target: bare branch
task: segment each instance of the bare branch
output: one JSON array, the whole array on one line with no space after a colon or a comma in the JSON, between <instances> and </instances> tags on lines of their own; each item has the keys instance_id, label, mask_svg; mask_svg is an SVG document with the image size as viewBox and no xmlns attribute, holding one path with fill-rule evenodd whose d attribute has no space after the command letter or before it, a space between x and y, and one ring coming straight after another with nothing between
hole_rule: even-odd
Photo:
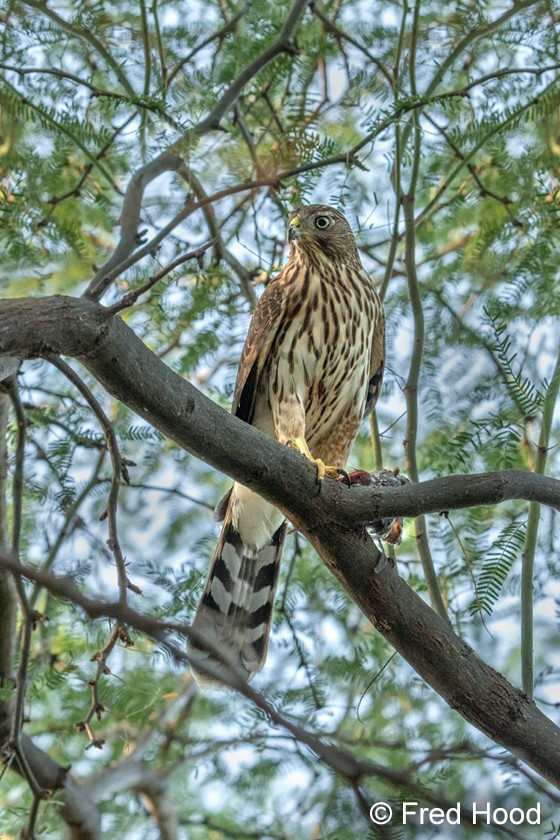
<instances>
[{"instance_id":1,"label":"bare branch","mask_svg":"<svg viewBox=\"0 0 560 840\"><path fill-rule=\"evenodd\" d=\"M100 404L91 391L73 369L65 362L53 355L47 355L47 359L51 364L59 369L84 397L100 424L104 434L111 459L113 471L106 514L108 519L109 531L108 545L115 559L119 588L120 599L125 603L130 582L126 570L126 562L121 548L118 534L117 511L118 497L122 478L126 483L130 481L126 462L121 456L116 436L112 425Z\"/></svg>"},{"instance_id":2,"label":"bare branch","mask_svg":"<svg viewBox=\"0 0 560 840\"><path fill-rule=\"evenodd\" d=\"M175 128L179 129L179 125L160 105L150 102L145 92L144 98L121 94L117 92L99 88L87 80L68 71L49 67L20 67L3 63L0 63L0 69L16 73L20 76L31 75L51 75L84 87L90 91L94 97L114 99L134 107L144 109L155 113Z\"/></svg>"},{"instance_id":3,"label":"bare branch","mask_svg":"<svg viewBox=\"0 0 560 840\"><path fill-rule=\"evenodd\" d=\"M534 500L560 509L559 481L518 469L475 475L451 476L399 487L349 489L335 482L327 481L319 499L314 501L316 471L304 458L226 412L168 367L144 345L124 322L109 315L106 308L94 302L60 295L33 299L5 299L0 312L0 351L21 358L32 358L50 351L79 358L105 387L118 398L126 394L126 401L137 413L189 451L278 504L285 498L285 490L277 484L293 487L289 477L297 471L300 476L301 495L294 499L295 506L305 498L310 514L336 508L340 513L333 515L349 526L379 518L402 515L408 517L427 513L502 502L508 499ZM213 435L209 430L221 427L223 435ZM235 440L240 446L231 447L230 441Z\"/></svg>"},{"instance_id":4,"label":"bare branch","mask_svg":"<svg viewBox=\"0 0 560 840\"><path fill-rule=\"evenodd\" d=\"M102 750L105 740L96 736L91 725L93 719L101 720L105 711L105 707L101 701L100 692L100 683L101 677L110 673L107 664L108 658L119 640L123 639L123 633L127 644L133 644L118 621L114 626L104 646L92 656L92 661L97 662L96 674L89 682L92 692L92 701L87 714L83 721L79 721L75 725L78 732L85 731L89 739L86 750L92 747Z\"/></svg>"},{"instance_id":5,"label":"bare branch","mask_svg":"<svg viewBox=\"0 0 560 840\"><path fill-rule=\"evenodd\" d=\"M242 17L246 14L250 3L246 0L239 12L235 15L221 27L209 36L204 39L176 64L169 74L167 85L170 85L182 68L188 64L195 55L215 40L222 42L226 35L233 31Z\"/></svg>"},{"instance_id":6,"label":"bare branch","mask_svg":"<svg viewBox=\"0 0 560 840\"><path fill-rule=\"evenodd\" d=\"M165 172L178 170L183 161L179 154L181 149L200 136L219 128L222 117L234 105L245 86L269 63L283 52L294 52L290 40L310 0L295 0L292 8L286 18L276 41L239 74L222 95L210 113L180 139L153 160L142 167L134 174L126 191L121 218L121 238L110 260L99 270L86 291L86 295L94 299L98 300L115 277L129 265L123 265L138 244L137 237L142 202L145 189L150 182ZM178 214L176 222L171 227L167 226L163 235L155 238L159 241L191 213L187 212L185 216ZM277 183L278 179L270 179L269 186ZM26 0L30 5L35 5L35 0ZM152 241L149 251L158 243Z\"/></svg>"},{"instance_id":7,"label":"bare branch","mask_svg":"<svg viewBox=\"0 0 560 840\"><path fill-rule=\"evenodd\" d=\"M143 294L151 289L158 282L181 265L188 261L195 259L198 263L199 268L201 268L204 254L214 244L215 240L211 240L198 248L179 257L152 276L137 288L132 290L126 294L118 301L107 309L108 312L115 314L124 309L131 307Z\"/></svg>"},{"instance_id":8,"label":"bare branch","mask_svg":"<svg viewBox=\"0 0 560 840\"><path fill-rule=\"evenodd\" d=\"M0 353L27 356L45 353L45 347L79 357L106 389L184 448L253 489L280 508L306 536L344 588L382 634L438 693L470 722L519 757L552 782L560 786L560 732L529 699L486 664L407 585L388 564L380 573L376 571L376 552L362 525L376 515L416 515L421 511L444 510L479 504L495 504L507 498L530 498L560 507L559 481L515 470L472 476L453 476L398 488L346 488L338 482L326 481L321 497L316 496L316 470L300 455L221 409L162 363L119 318L109 318L105 309L92 301L59 297L4 302L0 316ZM100 605L83 598L78 602L92 615L109 614L146 632L161 634L161 625L142 615L140 622L124 604ZM44 573L25 570L11 557L3 561L12 570L38 581ZM176 625L166 625L170 631L187 632Z\"/></svg>"}]
</instances>

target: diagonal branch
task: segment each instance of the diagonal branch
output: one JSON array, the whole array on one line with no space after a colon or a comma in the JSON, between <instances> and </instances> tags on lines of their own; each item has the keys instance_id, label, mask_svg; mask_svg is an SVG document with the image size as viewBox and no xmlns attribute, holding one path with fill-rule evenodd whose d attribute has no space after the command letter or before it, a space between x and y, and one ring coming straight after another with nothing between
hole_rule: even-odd
<instances>
[{"instance_id":1,"label":"diagonal branch","mask_svg":"<svg viewBox=\"0 0 560 840\"><path fill-rule=\"evenodd\" d=\"M203 263L203 257L206 251L213 245L215 240L210 240L194 250L182 255L153 275L148 278L143 284L127 293L113 305L108 307L108 311L115 314L134 305L139 298L163 278L180 266L189 261L195 259L201 270Z\"/></svg>"},{"instance_id":2,"label":"diagonal branch","mask_svg":"<svg viewBox=\"0 0 560 840\"><path fill-rule=\"evenodd\" d=\"M326 482L320 497L316 495L316 470L304 458L219 408L166 366L119 318L111 317L103 307L89 300L60 297L4 301L0 316L0 352L26 357L55 352L76 356L111 394L119 399L190 452L253 489L280 508L305 535L363 613L433 689L465 719L539 772L543 777L560 787L560 731L523 693L476 656L475 652L388 566L379 572L376 552L363 527L352 523L371 519L371 509L383 510L383 499L396 500L396 488L353 493L337 482ZM477 476L454 476L417 485L417 503L426 495L429 501L424 509L446 509L451 506L437 491L446 487L458 494L450 500L457 508L468 504L497 503L505 498L535 498L560 507L559 481L515 470ZM403 505L395 505L391 512L418 513ZM14 571L22 572L20 565L9 565ZM128 608L117 603L117 608L126 613Z\"/></svg>"},{"instance_id":3,"label":"diagonal branch","mask_svg":"<svg viewBox=\"0 0 560 840\"><path fill-rule=\"evenodd\" d=\"M221 119L235 103L246 85L269 63L284 52L294 52L291 39L310 0L294 0L293 5L284 22L277 39L237 76L224 92L210 113L165 151L136 171L130 182L125 195L121 217L121 238L111 258L97 273L86 291L86 295L94 299L99 299L114 277L112 272L126 260L138 245L138 229L144 192L149 183L165 172L178 170L183 163L180 152L208 132L219 129ZM25 0L31 4L35 0Z\"/></svg>"},{"instance_id":4,"label":"diagonal branch","mask_svg":"<svg viewBox=\"0 0 560 840\"><path fill-rule=\"evenodd\" d=\"M92 301L59 295L32 299L4 299L0 313L0 353L25 358L62 354L78 358L113 396L124 401L141 416L192 454L254 489L276 504L286 503L286 488L290 488L294 507L303 504L314 526L327 517L332 521L343 521L346 526L355 526L375 518L400 515L410 517L432 512L498 503L510 499L537 501L560 510L560 482L550 477L514 469L476 475L450 476L398 487L349 489L335 482L327 482L320 497L316 499L315 470L301 456L226 412L163 363L120 318L112 316L110 310ZM297 488L291 478L295 472L298 476ZM224 434L214 435L211 430L220 428Z\"/></svg>"}]
</instances>

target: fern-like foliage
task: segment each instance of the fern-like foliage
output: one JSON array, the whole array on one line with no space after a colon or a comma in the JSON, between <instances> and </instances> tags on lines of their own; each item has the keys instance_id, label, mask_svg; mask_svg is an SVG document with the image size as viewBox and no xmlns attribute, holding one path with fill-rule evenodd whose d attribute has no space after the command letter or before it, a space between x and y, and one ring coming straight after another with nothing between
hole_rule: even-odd
<instances>
[{"instance_id":1,"label":"fern-like foliage","mask_svg":"<svg viewBox=\"0 0 560 840\"><path fill-rule=\"evenodd\" d=\"M504 381L509 394L514 403L519 406L527 417L533 417L541 413L543 401L543 393L528 377L524 376L520 365L515 363L519 353L512 351L512 341L508 331L507 324L491 312L489 308L484 308L486 320L490 327L492 332L490 343L502 367L504 375Z\"/></svg>"},{"instance_id":2,"label":"fern-like foliage","mask_svg":"<svg viewBox=\"0 0 560 840\"><path fill-rule=\"evenodd\" d=\"M515 521L506 526L492 543L488 550L480 572L477 578L477 586L478 598L472 601L469 608L471 612L475 613L481 609L488 614L492 613L495 604L501 594L506 580L513 566L520 558L527 528L526 520L522 521Z\"/></svg>"},{"instance_id":3,"label":"fern-like foliage","mask_svg":"<svg viewBox=\"0 0 560 840\"><path fill-rule=\"evenodd\" d=\"M139 239L101 303L110 305L186 252L212 239L202 264L182 263L119 316L166 365L225 407L231 402L237 364L256 300L287 259L286 214L293 206L324 201L345 210L366 268L385 295L388 368L376 411L385 466L405 466L404 439L415 448L420 477L532 468L557 338L560 309L558 33L549 3L457 2L375 0L294 4L293 0L176 0L172 2L11 2L1 20L0 115L0 297L80 296L94 273L110 259L136 212L123 194L144 185ZM76 389L48 364L26 359L18 379L27 420L21 518L17 514L18 423L9 409L6 518L21 519L21 562L70 580L93 603L114 603L121 597L111 545L115 526L133 588L126 593L130 607L168 625L158 641L130 627L134 648L116 643L97 686L105 712L91 721L105 747L85 753L87 737L73 728L90 706L93 680L113 625L87 617L78 606L22 578L32 608L49 617L30 633L24 727L62 768L71 766L81 786L139 753L165 778L181 832L195 840L211 836L346 840L367 835L364 802L415 800L423 787L435 802L469 801L475 776L499 808L509 795L494 761L481 759L479 735L445 705L390 647L299 533L286 541L267 665L253 683L275 710L328 743L327 756L341 747L368 767L358 789L247 698L236 693L194 692L183 661L173 661L173 651L186 651L181 629L194 615L218 536L211 509L232 482L150 427L76 362L79 372L109 418L132 481L119 487L116 522L105 517L110 493L115 497L111 458L100 423ZM426 518L426 533L453 627L475 641L480 655L518 681L518 601L506 597L517 581L527 505L518 500ZM8 761L0 805L5 836L32 835L33 794ZM101 805L112 837L151 837L157 827L129 789ZM557 516L540 521L533 598L558 598ZM427 592L411 521L397 553L399 572L423 598ZM416 260L424 329L421 359L414 338L409 259ZM61 837L61 809L41 801L35 836ZM417 435L407 436L411 389L406 387L411 358L420 363ZM374 458L369 425L363 422L348 465L370 469ZM542 647L535 668L543 690L559 679ZM382 836L424 837L427 828L395 820ZM560 472L557 430L553 422L547 454L550 475ZM10 678L0 688L0 720L9 720L14 696ZM500 663L487 633L502 627L507 610L514 630L500 637ZM298 27L270 61L270 51L299 7ZM18 639L23 623L5 629L12 613L3 606L2 646ZM516 805L534 804L534 792L525 776L516 789ZM149 162L170 160L169 152L185 165L155 176ZM403 207L414 210L415 253L403 225ZM200 128L225 95L227 102L218 119ZM161 240L158 236L179 213L183 221ZM543 609L542 623L551 638L557 627Z\"/></svg>"}]
</instances>

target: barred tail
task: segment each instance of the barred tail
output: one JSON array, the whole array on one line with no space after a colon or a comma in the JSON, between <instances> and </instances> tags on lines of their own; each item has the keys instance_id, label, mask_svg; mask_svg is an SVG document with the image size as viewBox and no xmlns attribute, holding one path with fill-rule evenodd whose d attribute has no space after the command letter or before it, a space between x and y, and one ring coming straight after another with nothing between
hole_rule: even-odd
<instances>
[{"instance_id":1,"label":"barred tail","mask_svg":"<svg viewBox=\"0 0 560 840\"><path fill-rule=\"evenodd\" d=\"M212 659L210 649L213 646L227 654L239 665L249 680L262 668L266 659L272 616L272 612L282 551L287 527L284 521L260 548L250 547L245 544L238 530L232 525L232 505L229 501L221 533L203 594L192 627L201 634L208 647L194 640L189 643L189 654L191 658L193 675L200 685L216 685L220 682L196 668L196 661L211 663L214 671L219 674L219 660Z\"/></svg>"}]
</instances>

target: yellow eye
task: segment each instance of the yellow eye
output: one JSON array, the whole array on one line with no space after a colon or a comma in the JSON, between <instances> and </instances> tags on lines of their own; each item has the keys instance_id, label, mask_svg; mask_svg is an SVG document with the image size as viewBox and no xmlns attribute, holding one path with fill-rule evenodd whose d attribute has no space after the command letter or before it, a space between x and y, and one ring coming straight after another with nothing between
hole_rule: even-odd
<instances>
[{"instance_id":1,"label":"yellow eye","mask_svg":"<svg viewBox=\"0 0 560 840\"><path fill-rule=\"evenodd\" d=\"M322 230L327 228L331 224L331 220L325 216L318 216L315 220L315 227Z\"/></svg>"}]
</instances>

